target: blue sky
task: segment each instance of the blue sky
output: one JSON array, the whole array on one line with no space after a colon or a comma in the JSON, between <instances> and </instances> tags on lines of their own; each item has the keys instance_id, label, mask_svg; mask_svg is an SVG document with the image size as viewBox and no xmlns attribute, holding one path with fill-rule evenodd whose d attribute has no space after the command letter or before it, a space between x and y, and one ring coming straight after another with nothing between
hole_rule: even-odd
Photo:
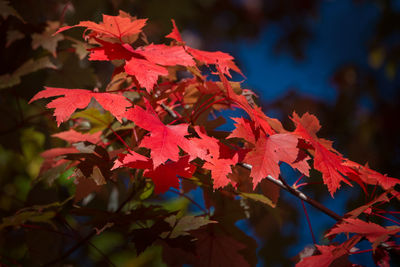
<instances>
[{"instance_id":1,"label":"blue sky","mask_svg":"<svg viewBox=\"0 0 400 267\"><path fill-rule=\"evenodd\" d=\"M309 24L314 34L313 38L306 46L306 59L302 61L296 61L291 55L283 53L275 55L273 47L282 32L277 25L272 25L265 30L257 40L248 40L226 45L239 61L243 72L247 78L244 83L244 87L252 89L258 94L263 102L269 102L283 96L289 89L297 88L299 93L328 102L333 103L336 97L336 92L330 81L333 72L338 68L349 63L355 63L366 69L371 69L368 65L368 42L373 35L380 10L375 4L371 3L356 4L352 1L322 1L318 18L310 19ZM300 229L291 229L290 224L281 229L288 234L294 232L299 234L299 242L287 250L287 257L293 257L307 245L312 244L312 240L305 216L301 216L300 221ZM318 239L326 229L335 223L332 219L307 205L314 232ZM337 193L334 200L328 196L324 204L342 215L345 211L345 203L351 195L349 191L356 188L348 188L349 190L343 189ZM367 266L371 266L371 258L369 253L351 257L356 261ZM295 204L298 209L302 210L301 202L286 193L283 197L287 200ZM251 233L244 222L239 222L246 232ZM377 75L384 75L378 71ZM264 265L260 261L259 266ZM321 238L318 241L321 245Z\"/></svg>"},{"instance_id":2,"label":"blue sky","mask_svg":"<svg viewBox=\"0 0 400 267\"><path fill-rule=\"evenodd\" d=\"M378 7L373 4L355 4L351 1L323 1L320 10L320 15L316 18L308 21L315 37L307 44L306 59L302 61L297 61L287 53L274 54L273 47L282 31L276 25L272 25L262 33L258 40L239 42L233 45L233 52L241 63L243 71L247 77L245 84L248 88L255 89L263 101L271 101L283 95L290 88L296 87L300 92L323 100L330 101L335 98L336 94L329 81L334 70L347 63L354 62L366 67L368 56L366 44L373 34L375 23L379 13Z\"/></svg>"}]
</instances>

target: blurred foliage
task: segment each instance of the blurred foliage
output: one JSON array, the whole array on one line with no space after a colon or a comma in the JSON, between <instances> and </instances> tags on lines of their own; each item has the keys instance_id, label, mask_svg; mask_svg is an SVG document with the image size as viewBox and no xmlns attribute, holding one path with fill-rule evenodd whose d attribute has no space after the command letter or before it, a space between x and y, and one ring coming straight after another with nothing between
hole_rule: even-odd
<instances>
[{"instance_id":1,"label":"blurred foliage","mask_svg":"<svg viewBox=\"0 0 400 267\"><path fill-rule=\"evenodd\" d=\"M39 41L51 36L53 30L64 23L71 25L83 20L99 21L102 14L116 15L120 9L143 18L150 18L146 31L150 42L158 42L171 28L170 18L175 19L185 39L191 46L212 49L217 43L246 38L257 38L261 30L273 24L279 27L281 36L275 46L275 52L289 53L298 60L305 59L305 49L312 38L309 20L318 16L320 0L239 0L163 0L90 0L86 1L42 0L14 0L10 3L0 0L0 116L2 120L0 127L0 215L2 222L1 228L13 229L13 231L2 231L0 242L0 264L11 265L39 265L59 256L89 232L86 221L94 216L88 208L87 213L80 216L66 215L65 209L72 209L72 203L68 202L72 183L66 178L71 174L62 169L56 175L61 177L55 180L56 186L49 189L46 183L38 181L37 176L43 160L39 153L61 141L49 138L57 129L48 111L42 105L35 103L28 105L29 99L45 85L74 88L103 88L111 76L112 69L106 64L84 60L86 48L79 40L79 31L71 40L53 39L52 45L45 45ZM384 88L379 87L375 72L383 70L389 80L397 78L400 59L400 17L391 0L368 0L377 3L381 10L373 37L368 44L370 70L351 63L340 67L332 76L332 82L337 89L338 95L335 103L327 103L299 94L294 90L275 102L264 104L265 109L278 110L285 118L295 110L300 114L307 111L318 115L323 125L322 136L336 137L336 147L357 162L369 162L372 167L380 171L384 170L394 177L400 177L400 127L396 119L400 114L400 96L398 83L394 97L387 99ZM111 260L116 266L160 266L163 244L153 245L137 257L130 236L122 236L116 231L108 231L103 235L96 235L65 262L85 266L108 265ZM296 235L280 236L283 221L298 225L298 211L281 198L279 205L280 209L273 210L255 201L247 202L252 228L262 244L258 254L269 265L279 264L293 265L283 251L296 242ZM217 194L214 200L217 204L215 214L229 216L222 219L231 223L228 235L254 247L255 243L233 224L238 219L246 218L237 200L226 203ZM185 214L188 204L169 201L163 209L166 216L179 210ZM108 202L100 197L89 204L107 209ZM157 225L151 231L161 231L168 229L169 225ZM210 225L221 238L226 238L216 226ZM78 115L81 119L92 115L88 110ZM255 263L255 255L246 254L246 259ZM148 209L143 206L143 218L135 218L144 221ZM146 198L146 186L142 185L142 198ZM71 53L69 42L74 43L75 53ZM122 191L118 197L119 203L123 202ZM62 207L58 204L64 201L70 204ZM357 0L353 2L369 2L366 0ZM316 199L322 199L322 195L317 194ZM123 184L117 184L117 188L123 188Z\"/></svg>"}]
</instances>

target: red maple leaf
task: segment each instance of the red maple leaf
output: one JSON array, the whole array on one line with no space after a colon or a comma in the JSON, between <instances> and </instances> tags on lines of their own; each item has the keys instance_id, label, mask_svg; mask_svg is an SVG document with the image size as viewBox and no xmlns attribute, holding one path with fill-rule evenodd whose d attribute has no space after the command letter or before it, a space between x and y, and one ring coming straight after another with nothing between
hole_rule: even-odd
<instances>
[{"instance_id":1,"label":"red maple leaf","mask_svg":"<svg viewBox=\"0 0 400 267\"><path fill-rule=\"evenodd\" d=\"M125 68L126 73L135 76L138 81L140 86L145 88L150 94L155 84L157 83L159 76L168 76L168 70L164 67L153 63L147 60L133 57L127 61L124 68Z\"/></svg>"},{"instance_id":2,"label":"red maple leaf","mask_svg":"<svg viewBox=\"0 0 400 267\"><path fill-rule=\"evenodd\" d=\"M80 89L69 89L61 88L45 87L45 90L39 92L31 99L29 103L42 98L47 98L57 96L64 96L51 101L47 106L49 108L55 108L54 115L56 118L58 126L69 118L76 109L84 109L90 102L93 96L99 104L106 110L110 111L120 122L125 112L127 107L131 106L131 104L124 96L116 94L106 93L96 93L88 90Z\"/></svg>"},{"instance_id":3,"label":"red maple leaf","mask_svg":"<svg viewBox=\"0 0 400 267\"><path fill-rule=\"evenodd\" d=\"M163 44L156 45L150 44L151 45L137 48L135 52L145 57L149 61L160 65L169 66L181 65L184 66L194 66L195 63L192 57L187 53L183 47L179 46L167 46Z\"/></svg>"},{"instance_id":4,"label":"red maple leaf","mask_svg":"<svg viewBox=\"0 0 400 267\"><path fill-rule=\"evenodd\" d=\"M328 266L338 257L333 254L333 253L337 248L338 247L332 245L330 246L322 246L316 245L321 254L309 257L307 257L303 259L297 264L296 263L296 267L313 267Z\"/></svg>"},{"instance_id":5,"label":"red maple leaf","mask_svg":"<svg viewBox=\"0 0 400 267\"><path fill-rule=\"evenodd\" d=\"M89 58L89 60L96 61L102 61L121 60L123 59L128 60L134 55L138 56L138 54L135 54L134 49L128 44L112 43L104 41L100 39L95 38L97 42L102 45L100 47L96 47L89 49L90 53Z\"/></svg>"},{"instance_id":6,"label":"red maple leaf","mask_svg":"<svg viewBox=\"0 0 400 267\"><path fill-rule=\"evenodd\" d=\"M176 25L175 20L172 19L173 29L171 33L166 36L166 38L170 38L176 40L178 42L183 43L183 41L180 33Z\"/></svg>"},{"instance_id":7,"label":"red maple leaf","mask_svg":"<svg viewBox=\"0 0 400 267\"><path fill-rule=\"evenodd\" d=\"M295 133L311 144L315 151L314 160L314 168L322 173L324 182L327 186L331 195L331 197L340 186L340 182L342 181L352 186L348 180L343 177L346 176L362 184L358 178L358 173L353 169L344 164L345 160L337 151L332 148L332 142L317 137L316 134L320 128L319 120L314 116L306 112L301 118L294 112L292 119L296 125Z\"/></svg>"},{"instance_id":8,"label":"red maple leaf","mask_svg":"<svg viewBox=\"0 0 400 267\"><path fill-rule=\"evenodd\" d=\"M194 159L202 152L195 148L185 136L188 135L187 129L189 124L169 125L164 125L149 103L146 101L146 111L137 105L133 108L128 110L125 114L126 118L134 122L138 126L150 132L150 136L145 136L142 140L140 146L148 148L151 150L151 156L155 168L168 160L177 161L179 158L179 147L188 153Z\"/></svg>"},{"instance_id":9,"label":"red maple leaf","mask_svg":"<svg viewBox=\"0 0 400 267\"><path fill-rule=\"evenodd\" d=\"M194 146L199 150L198 157L206 161L202 167L211 171L211 176L214 182L214 189L222 188L229 184L232 181L227 177L232 171L231 166L237 164L238 160L238 154L234 154L232 158L230 154L227 158L221 158L221 153L220 152L224 147L217 139L212 137L208 136L204 129L199 127L195 127L195 129L200 138L191 138L190 140L193 146Z\"/></svg>"},{"instance_id":10,"label":"red maple leaf","mask_svg":"<svg viewBox=\"0 0 400 267\"><path fill-rule=\"evenodd\" d=\"M373 245L374 250L381 242L385 242L390 236L395 234L400 231L400 227L396 226L390 226L386 228L374 223L370 222L366 222L359 219L348 218L344 219L332 229L324 236L328 237L340 233L355 233L363 236L369 240Z\"/></svg>"},{"instance_id":11,"label":"red maple leaf","mask_svg":"<svg viewBox=\"0 0 400 267\"><path fill-rule=\"evenodd\" d=\"M177 65L188 66L194 66L195 63L191 56L180 46L153 45L153 44L144 47L140 47L135 50L128 44L110 43L99 39L95 39L103 46L90 49L91 53L88 60L110 61L108 60L126 60L125 71L129 74L135 76L138 81L140 86L146 88L147 92L151 92L159 77L168 75L168 70L164 66L173 66Z\"/></svg>"},{"instance_id":12,"label":"red maple leaf","mask_svg":"<svg viewBox=\"0 0 400 267\"><path fill-rule=\"evenodd\" d=\"M367 164L363 166L355 162L348 160L343 164L345 165L353 168L360 174L359 176L362 181L367 184L376 185L376 184L380 185L383 189L387 190L395 186L395 185L400 183L400 180L396 178L387 176L386 174L384 175L369 168Z\"/></svg>"},{"instance_id":13,"label":"red maple leaf","mask_svg":"<svg viewBox=\"0 0 400 267\"><path fill-rule=\"evenodd\" d=\"M135 50L133 55L138 55L144 58L142 59L135 56L128 60L125 66L125 71L129 74L135 76L138 81L140 86L144 87L149 92L152 90L159 77L168 75L168 69L159 65L170 66L180 65L187 66L194 66L195 64L192 58L182 47L178 46L154 45L150 45L148 46L139 48Z\"/></svg>"},{"instance_id":14,"label":"red maple leaf","mask_svg":"<svg viewBox=\"0 0 400 267\"><path fill-rule=\"evenodd\" d=\"M244 162L252 165L252 169L250 175L253 179L254 189L262 179L269 175L276 179L278 179L280 172L279 162L284 162L291 164L295 162L298 156L299 150L297 147L298 139L294 134L275 134L268 136L262 136L255 142L255 148L246 155ZM308 169L305 170L308 174Z\"/></svg>"},{"instance_id":15,"label":"red maple leaf","mask_svg":"<svg viewBox=\"0 0 400 267\"><path fill-rule=\"evenodd\" d=\"M322 246L316 245L321 254L320 255L316 255L304 258L300 262L296 264L296 267L314 267L329 266L337 259L346 255L347 251L343 250L339 250L339 252L337 247L332 245L328 246Z\"/></svg>"},{"instance_id":16,"label":"red maple leaf","mask_svg":"<svg viewBox=\"0 0 400 267\"><path fill-rule=\"evenodd\" d=\"M240 242L233 237L223 232L213 231L206 228L193 232L193 236L197 239L196 244L196 260L193 265L196 267L218 267L222 266L241 267L246 267L251 266L241 252L247 247L246 244L243 244L244 240Z\"/></svg>"},{"instance_id":17,"label":"red maple leaf","mask_svg":"<svg viewBox=\"0 0 400 267\"><path fill-rule=\"evenodd\" d=\"M186 178L191 178L196 168L195 166L189 163L189 155L182 157L176 162L169 161L165 163L160 165L153 170L146 170L143 175L143 176L151 178L155 186L154 192L157 194L166 192L170 187L179 188L179 180L178 176Z\"/></svg>"},{"instance_id":18,"label":"red maple leaf","mask_svg":"<svg viewBox=\"0 0 400 267\"><path fill-rule=\"evenodd\" d=\"M269 117L265 115L259 107L252 107L248 102L248 101L244 95L239 95L235 93L233 89L228 80L218 67L219 75L221 80L226 91L226 96L232 101L245 111L250 117L252 121L254 121L256 127L261 129L267 134L271 135L280 132L278 133L286 132L279 121L275 119Z\"/></svg>"},{"instance_id":19,"label":"red maple leaf","mask_svg":"<svg viewBox=\"0 0 400 267\"><path fill-rule=\"evenodd\" d=\"M69 147L65 148L53 148L45 151L40 154L44 159L44 161L39 172L42 173L50 169L70 161L63 159L63 156L67 154L75 153L79 153L79 149L78 151L75 147Z\"/></svg>"},{"instance_id":20,"label":"red maple leaf","mask_svg":"<svg viewBox=\"0 0 400 267\"><path fill-rule=\"evenodd\" d=\"M257 139L259 138L259 132L255 127L254 122L241 117L239 118L230 118L235 121L235 128L227 138L241 138L252 144L255 144Z\"/></svg>"},{"instance_id":21,"label":"red maple leaf","mask_svg":"<svg viewBox=\"0 0 400 267\"><path fill-rule=\"evenodd\" d=\"M201 128L197 126L195 126L196 133L198 134L200 138L191 138L190 140L193 146L194 145L200 151L203 153L199 153L199 157L204 160L210 160L213 158L219 158L220 154L220 151L219 140L215 138L210 136L205 132L204 128Z\"/></svg>"},{"instance_id":22,"label":"red maple leaf","mask_svg":"<svg viewBox=\"0 0 400 267\"><path fill-rule=\"evenodd\" d=\"M179 181L178 176L187 178L191 178L195 170L195 166L188 162L190 157L188 155L180 158L177 162L169 161L153 169L153 163L152 159L146 157L133 151L130 151L126 154L120 154L118 159L116 160L112 169L113 170L120 167L127 167L137 169L146 169L143 175L147 177L152 179L155 186L155 194L163 193L169 189L170 187L179 188Z\"/></svg>"},{"instance_id":23,"label":"red maple leaf","mask_svg":"<svg viewBox=\"0 0 400 267\"><path fill-rule=\"evenodd\" d=\"M227 76L231 77L230 73L230 69L231 69L243 75L241 71L236 65L233 60L235 59L230 55L226 53L218 51L213 52L205 51L200 50L188 47L186 47L186 49L194 58L203 63L207 65L215 65L220 69L222 73L227 75Z\"/></svg>"},{"instance_id":24,"label":"red maple leaf","mask_svg":"<svg viewBox=\"0 0 400 267\"><path fill-rule=\"evenodd\" d=\"M326 246L315 245L318 250L321 254L308 257L301 259L301 261L296 264L296 267L309 267L332 266L354 266L348 260L348 256L352 248L360 241L361 237L355 236L341 244L337 246L332 245Z\"/></svg>"},{"instance_id":25,"label":"red maple leaf","mask_svg":"<svg viewBox=\"0 0 400 267\"><path fill-rule=\"evenodd\" d=\"M153 169L153 164L151 159L146 157L131 150L126 154L120 154L117 160L115 160L114 165L111 170L118 169L116 168L123 167L127 167L137 169Z\"/></svg>"},{"instance_id":26,"label":"red maple leaf","mask_svg":"<svg viewBox=\"0 0 400 267\"><path fill-rule=\"evenodd\" d=\"M72 129L70 129L70 130L54 134L51 136L59 138L66 141L70 143L73 143L87 141L92 143L95 144L101 141L101 132L90 134L89 133L85 134L76 131Z\"/></svg>"},{"instance_id":27,"label":"red maple leaf","mask_svg":"<svg viewBox=\"0 0 400 267\"><path fill-rule=\"evenodd\" d=\"M216 65L221 71L223 73L231 77L230 72L231 69L243 75L241 71L234 62L234 58L230 55L226 53L219 51L212 52L204 51L192 48L188 46L185 46L186 51L190 53L195 59L207 65ZM173 26L173 31L165 37L170 38L176 40L177 42L185 44L182 39L181 35L176 25L174 20L172 20Z\"/></svg>"},{"instance_id":28,"label":"red maple leaf","mask_svg":"<svg viewBox=\"0 0 400 267\"><path fill-rule=\"evenodd\" d=\"M108 37L115 38L121 41L123 37L132 35L137 34L141 32L146 23L147 19L141 19L133 20L128 17L103 15L103 21L98 24L94 22L90 21L82 21L78 24L73 26L66 26L59 29L56 34L75 27L85 27L89 30L93 31L98 37Z\"/></svg>"},{"instance_id":29,"label":"red maple leaf","mask_svg":"<svg viewBox=\"0 0 400 267\"><path fill-rule=\"evenodd\" d=\"M232 173L231 165L236 165L238 161L238 154L235 154L233 158L232 159L216 158L209 159L202 167L211 171L211 176L213 180L213 188L216 189L224 187L230 183L231 181L228 177L228 175Z\"/></svg>"}]
</instances>

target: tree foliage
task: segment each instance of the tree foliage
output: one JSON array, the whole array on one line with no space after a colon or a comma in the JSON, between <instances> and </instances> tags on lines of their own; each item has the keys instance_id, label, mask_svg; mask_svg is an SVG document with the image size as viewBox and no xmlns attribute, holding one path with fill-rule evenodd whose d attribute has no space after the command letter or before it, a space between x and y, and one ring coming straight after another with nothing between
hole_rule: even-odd
<instances>
[{"instance_id":1,"label":"tree foliage","mask_svg":"<svg viewBox=\"0 0 400 267\"><path fill-rule=\"evenodd\" d=\"M29 255L9 248L11 258L3 254L5 264L14 264L17 260L47 265L73 261L77 251L86 254L88 249L93 260L113 265L115 261L134 264L159 260L169 265L191 264L197 266L251 266L256 264L256 242L235 225L238 220L248 217L248 207L253 201L279 210L279 190L285 190L338 221L325 236L330 239L340 233L354 233L344 241L317 246L309 256L300 255L298 266L317 266L344 263L349 255L356 253L359 242L370 241L374 261L379 265L389 265L389 254L397 251L396 239L399 226L379 226L379 219L397 212L378 208L396 201L399 193L395 188L400 180L382 174L346 158L334 148L332 142L316 136L321 127L317 117L307 112L301 115L294 112L289 115L293 130L286 129L279 120L265 115L250 90L241 88L241 83L231 81L233 72L243 75L232 56L220 51L210 52L192 48L184 42L176 23L172 20L172 32L166 36L166 44L149 43L145 31L146 19L138 19L122 11L116 16L104 15L101 22L83 21L73 27L50 22L41 34L32 35L32 49L41 47L55 57L64 57L57 54L60 40L66 40L73 49L66 49L64 56L76 54L81 58L88 56L89 61L106 61L114 70L103 88L81 84L86 89L47 87L33 96L29 103L53 97L46 107L52 109L58 127L65 129L52 136L65 141L64 146L56 146L40 154L44 158L37 177L29 195L50 193L54 196L34 204L24 203L24 207L3 218L0 229L5 241L22 234ZM374 188L370 202L342 216L338 215L298 190L303 185L313 188L306 180L318 172L332 198L344 183L350 186L357 183L367 196L370 188ZM13 86L23 75L45 68L56 68L47 55L35 60L44 64L27 63L29 70L21 71L25 64L12 73L1 76L5 88ZM231 132L218 129L226 120L218 116L226 109L242 110L245 116L233 118L235 125ZM289 185L281 172L281 164L289 165L300 177L293 185ZM84 42L68 36L66 31L76 27L84 27ZM110 259L108 253L121 248L134 257ZM205 207L189 196L193 189L201 192ZM25 135L35 140L32 144L43 142L41 135L33 130ZM13 15L21 19L8 3L4 2L8 11L3 17ZM118 245L110 246L100 239L106 236ZM178 195L176 199L166 198L166 192ZM189 204L198 207L197 213L190 211ZM26 150L35 159L37 150ZM74 245L63 246L66 241Z\"/></svg>"}]
</instances>

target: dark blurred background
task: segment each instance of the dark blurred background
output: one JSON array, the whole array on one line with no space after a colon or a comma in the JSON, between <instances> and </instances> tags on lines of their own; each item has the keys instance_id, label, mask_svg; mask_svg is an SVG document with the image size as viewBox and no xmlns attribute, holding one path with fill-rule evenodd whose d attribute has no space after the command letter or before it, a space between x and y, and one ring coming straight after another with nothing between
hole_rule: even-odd
<instances>
[{"instance_id":1,"label":"dark blurred background","mask_svg":"<svg viewBox=\"0 0 400 267\"><path fill-rule=\"evenodd\" d=\"M0 187L3 191L14 192L17 197L25 199L29 193L29 179L34 179L38 172L41 160L38 153L56 144L49 136L57 127L40 104L28 105L27 101L45 85L75 88L102 88L111 71L109 65L97 62L79 61L79 57L68 53L69 46L58 42L57 58L46 47L33 45L34 35L44 32L48 21L75 24L82 20L100 21L102 13L116 15L120 9L140 18L150 18L145 30L151 43L165 42L164 36L171 31L171 18L175 19L185 41L194 47L212 51L219 50L233 54L246 77L233 76L236 80L243 81L243 87L251 89L259 95L259 102L268 115L281 119L288 129L293 129L288 116L294 111L301 114L308 111L320 119L322 127L319 136L335 141L334 147L347 157L361 164L368 162L371 168L394 177L400 177L400 77L399 73L400 51L400 1L380 0L325 0L141 0L97 0L75 1L49 0L12 0L11 4L21 17L13 16L13 12L1 10L0 39L1 58L0 73L0 116L2 120L0 127L1 142L0 151ZM283 193L277 210L272 211L258 205L252 207L251 220L237 223L258 241L259 266L293 265L290 259L312 241L300 202ZM341 214L365 201L358 188L345 188L331 199L323 185L317 185L306 192ZM333 225L333 221L309 207L309 213L317 240L321 244L324 230ZM19 68L31 58L38 58L49 57L46 67L31 74L28 70L17 76ZM12 201L3 196L0 202L3 215L14 206ZM368 253L351 257L359 263L369 265L370 259ZM291 171L286 171L288 181L295 181Z\"/></svg>"}]
</instances>

